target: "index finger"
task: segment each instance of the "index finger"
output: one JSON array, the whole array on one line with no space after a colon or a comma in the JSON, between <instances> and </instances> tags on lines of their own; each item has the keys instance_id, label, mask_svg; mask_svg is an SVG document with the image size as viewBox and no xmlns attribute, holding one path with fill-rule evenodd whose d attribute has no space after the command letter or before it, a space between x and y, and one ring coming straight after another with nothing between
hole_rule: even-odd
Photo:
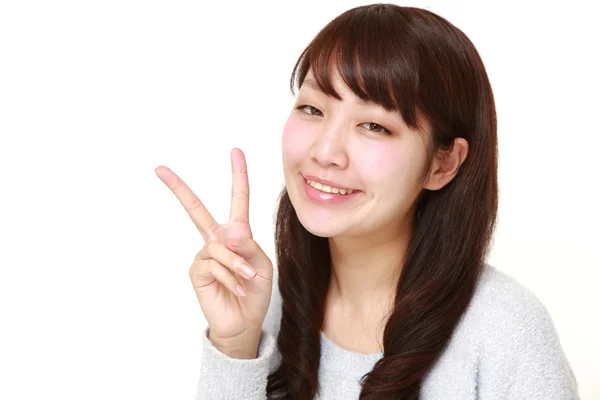
<instances>
[{"instance_id":1,"label":"index finger","mask_svg":"<svg viewBox=\"0 0 600 400\"><path fill-rule=\"evenodd\" d=\"M183 180L166 166L160 166L155 169L156 175L167 185L183 206L202 235L205 241L207 241L207 236L211 240L217 240L213 233L219 226L212 216L201 201L183 181Z\"/></svg>"},{"instance_id":2,"label":"index finger","mask_svg":"<svg viewBox=\"0 0 600 400\"><path fill-rule=\"evenodd\" d=\"M247 169L247 165L243 151L238 148L233 148L231 152L232 180L232 186L230 216L230 221L243 222L249 224L249 186Z\"/></svg>"}]
</instances>

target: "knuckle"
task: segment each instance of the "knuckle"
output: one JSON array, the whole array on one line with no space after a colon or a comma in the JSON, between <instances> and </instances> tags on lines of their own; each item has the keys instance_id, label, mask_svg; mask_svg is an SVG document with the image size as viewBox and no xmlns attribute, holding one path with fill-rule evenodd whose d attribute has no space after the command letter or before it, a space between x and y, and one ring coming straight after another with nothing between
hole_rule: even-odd
<instances>
[{"instance_id":1,"label":"knuckle","mask_svg":"<svg viewBox=\"0 0 600 400\"><path fill-rule=\"evenodd\" d=\"M236 190L232 190L232 197L242 200L248 200L249 198L249 191L238 189L234 189Z\"/></svg>"},{"instance_id":2,"label":"knuckle","mask_svg":"<svg viewBox=\"0 0 600 400\"><path fill-rule=\"evenodd\" d=\"M219 242L215 241L208 241L205 246L206 246L206 252L209 256L213 258L217 257L218 259L219 254L223 252L219 251L221 250L222 246Z\"/></svg>"},{"instance_id":3,"label":"knuckle","mask_svg":"<svg viewBox=\"0 0 600 400\"><path fill-rule=\"evenodd\" d=\"M216 242L212 241L210 241L205 244L206 252L209 254L214 254L214 253L216 249Z\"/></svg>"},{"instance_id":4,"label":"knuckle","mask_svg":"<svg viewBox=\"0 0 600 400\"><path fill-rule=\"evenodd\" d=\"M203 260L195 259L188 271L189 276L192 280L193 279L201 277L206 274L206 273L202 271L206 271L206 265L201 262L205 260Z\"/></svg>"},{"instance_id":5,"label":"knuckle","mask_svg":"<svg viewBox=\"0 0 600 400\"><path fill-rule=\"evenodd\" d=\"M197 260L200 260L202 256L202 249L198 251L197 251L194 257L194 262L197 262Z\"/></svg>"},{"instance_id":6,"label":"knuckle","mask_svg":"<svg viewBox=\"0 0 600 400\"><path fill-rule=\"evenodd\" d=\"M202 262L206 260L203 254L203 249L202 249L196 253L193 260L192 265L192 267L200 265Z\"/></svg>"},{"instance_id":7,"label":"knuckle","mask_svg":"<svg viewBox=\"0 0 600 400\"><path fill-rule=\"evenodd\" d=\"M203 257L201 253L203 251L201 250L197 252L193 260L192 264L190 268L194 268L198 266L201 261L203 261Z\"/></svg>"},{"instance_id":8,"label":"knuckle","mask_svg":"<svg viewBox=\"0 0 600 400\"><path fill-rule=\"evenodd\" d=\"M209 259L208 262L209 268L210 266L211 271L216 269L219 265L220 263L214 259Z\"/></svg>"},{"instance_id":9,"label":"knuckle","mask_svg":"<svg viewBox=\"0 0 600 400\"><path fill-rule=\"evenodd\" d=\"M199 274L199 269L197 264L195 262L189 269L188 273L189 277L193 279L194 278Z\"/></svg>"},{"instance_id":10,"label":"knuckle","mask_svg":"<svg viewBox=\"0 0 600 400\"><path fill-rule=\"evenodd\" d=\"M175 175L174 178L174 182L171 186L171 189L176 192L178 192L182 190L184 188L185 184L181 178Z\"/></svg>"},{"instance_id":11,"label":"knuckle","mask_svg":"<svg viewBox=\"0 0 600 400\"><path fill-rule=\"evenodd\" d=\"M190 212L194 211L200 207L201 207L202 203L201 202L198 198L195 198L190 204L187 211Z\"/></svg>"},{"instance_id":12,"label":"knuckle","mask_svg":"<svg viewBox=\"0 0 600 400\"><path fill-rule=\"evenodd\" d=\"M217 223L213 223L206 229L208 234L212 237L213 236L215 236L219 228L219 224Z\"/></svg>"}]
</instances>

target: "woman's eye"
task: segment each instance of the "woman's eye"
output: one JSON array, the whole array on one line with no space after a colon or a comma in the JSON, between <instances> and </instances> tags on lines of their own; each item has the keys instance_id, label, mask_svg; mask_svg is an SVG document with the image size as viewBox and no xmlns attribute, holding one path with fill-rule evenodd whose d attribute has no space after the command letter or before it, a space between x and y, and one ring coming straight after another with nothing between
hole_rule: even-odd
<instances>
[{"instance_id":1,"label":"woman's eye","mask_svg":"<svg viewBox=\"0 0 600 400\"><path fill-rule=\"evenodd\" d=\"M295 108L298 110L303 110L304 112L309 115L315 115L318 113L322 115L321 111L316 108L312 106L306 105L301 105ZM308 112L304 111L305 110L306 110L307 109L312 111Z\"/></svg>"},{"instance_id":2,"label":"woman's eye","mask_svg":"<svg viewBox=\"0 0 600 400\"><path fill-rule=\"evenodd\" d=\"M371 126L367 129L373 132L384 133L391 136L392 132L380 124L370 122L362 124L362 126ZM322 115L322 112L318 109L312 106L308 105L302 105L295 107L296 110L300 110L309 115Z\"/></svg>"},{"instance_id":3,"label":"woman's eye","mask_svg":"<svg viewBox=\"0 0 600 400\"><path fill-rule=\"evenodd\" d=\"M392 133L391 131L379 124L370 122L370 123L361 124L364 126L369 125L374 129L372 129L366 128L374 132L383 132L387 134L387 135L391 135Z\"/></svg>"}]
</instances>

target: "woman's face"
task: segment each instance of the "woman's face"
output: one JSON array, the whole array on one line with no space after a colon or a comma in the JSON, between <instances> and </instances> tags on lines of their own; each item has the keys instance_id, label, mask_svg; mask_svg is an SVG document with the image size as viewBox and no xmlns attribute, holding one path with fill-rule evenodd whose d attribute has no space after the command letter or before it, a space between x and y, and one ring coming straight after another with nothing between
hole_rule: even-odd
<instances>
[{"instance_id":1,"label":"woman's face","mask_svg":"<svg viewBox=\"0 0 600 400\"><path fill-rule=\"evenodd\" d=\"M421 135L407 126L398 114L388 112L379 105L364 103L345 86L339 75L335 74L333 83L336 90L342 97L341 101L320 92L310 70L296 100L285 126L282 138L282 157L287 191L300 221L309 232L320 237L353 236L368 236L396 229L413 216L408 214L422 187L418 182L426 166L426 143ZM356 190L350 195L323 193L305 183L308 176L333 182L332 186Z\"/></svg>"}]
</instances>

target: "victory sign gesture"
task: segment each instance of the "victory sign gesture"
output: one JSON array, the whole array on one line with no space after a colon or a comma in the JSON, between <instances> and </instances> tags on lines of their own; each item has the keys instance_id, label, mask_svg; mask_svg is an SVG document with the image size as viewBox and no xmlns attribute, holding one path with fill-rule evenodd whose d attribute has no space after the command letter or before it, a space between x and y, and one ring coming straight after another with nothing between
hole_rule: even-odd
<instances>
[{"instance_id":1,"label":"victory sign gesture","mask_svg":"<svg viewBox=\"0 0 600 400\"><path fill-rule=\"evenodd\" d=\"M189 275L200 306L210 328L209 339L222 350L227 349L233 354L242 355L249 348L253 348L259 341L263 322L267 312L271 297L273 273L273 266L271 261L253 239L249 221L249 186L246 161L243 152L235 147L231 152L232 182L230 217L228 222L222 225L217 223L201 201L185 183L173 172L165 166L160 166L155 169L156 174L174 194L185 209L202 236L205 244L197 254L189 270Z\"/></svg>"}]
</instances>

